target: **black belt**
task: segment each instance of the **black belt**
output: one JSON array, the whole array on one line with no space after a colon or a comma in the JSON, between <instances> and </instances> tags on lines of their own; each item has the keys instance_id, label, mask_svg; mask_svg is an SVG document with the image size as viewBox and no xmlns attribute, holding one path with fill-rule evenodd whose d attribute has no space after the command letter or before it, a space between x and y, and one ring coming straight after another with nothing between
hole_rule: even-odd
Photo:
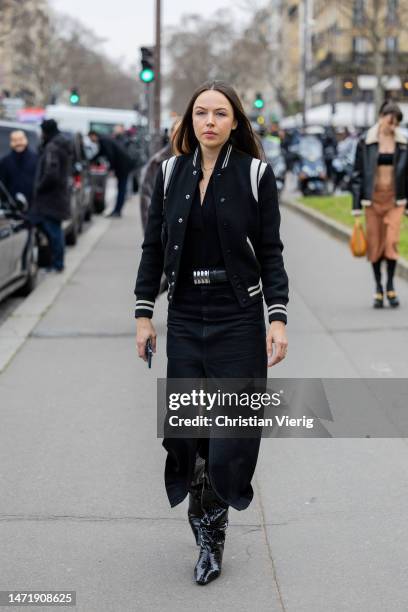
<instances>
[{"instance_id":1,"label":"black belt","mask_svg":"<svg viewBox=\"0 0 408 612\"><path fill-rule=\"evenodd\" d=\"M228 278L227 273L225 269L199 269L192 271L192 279L193 281L194 285L223 283L228 282Z\"/></svg>"}]
</instances>

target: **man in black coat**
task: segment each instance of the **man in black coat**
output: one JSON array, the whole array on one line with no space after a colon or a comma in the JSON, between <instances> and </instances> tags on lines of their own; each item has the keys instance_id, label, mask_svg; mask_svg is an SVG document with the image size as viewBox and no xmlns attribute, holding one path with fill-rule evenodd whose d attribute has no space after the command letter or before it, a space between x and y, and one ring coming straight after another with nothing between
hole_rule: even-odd
<instances>
[{"instance_id":1,"label":"man in black coat","mask_svg":"<svg viewBox=\"0 0 408 612\"><path fill-rule=\"evenodd\" d=\"M125 202L129 174L134 168L134 163L132 159L128 154L125 148L116 140L107 136L103 136L94 131L90 131L89 136L92 141L99 146L99 153L94 157L102 156L106 157L117 179L117 195L116 204L114 209L109 216L114 217L121 217L121 213Z\"/></svg>"},{"instance_id":2,"label":"man in black coat","mask_svg":"<svg viewBox=\"0 0 408 612\"><path fill-rule=\"evenodd\" d=\"M72 175L72 162L73 152L71 142L61 134L56 123L53 119L43 121L41 125L43 136L43 144L40 150L40 155L34 191L34 198L31 217L34 223L38 224L47 236L51 251L51 269L58 272L64 271L64 255L65 245L62 221L70 217L70 182Z\"/></svg>"},{"instance_id":3,"label":"man in black coat","mask_svg":"<svg viewBox=\"0 0 408 612\"><path fill-rule=\"evenodd\" d=\"M0 162L0 179L10 194L15 197L17 193L22 193L26 198L29 205L31 205L33 194L35 177L38 159L38 155L29 148L26 134L21 130L15 130L10 133L10 142L11 152L2 158Z\"/></svg>"}]
</instances>

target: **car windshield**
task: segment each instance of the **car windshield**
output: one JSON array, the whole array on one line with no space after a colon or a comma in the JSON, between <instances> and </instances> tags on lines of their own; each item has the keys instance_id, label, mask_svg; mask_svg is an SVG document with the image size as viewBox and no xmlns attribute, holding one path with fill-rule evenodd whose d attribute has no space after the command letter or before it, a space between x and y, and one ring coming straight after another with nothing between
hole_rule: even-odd
<instances>
[{"instance_id":1,"label":"car windshield","mask_svg":"<svg viewBox=\"0 0 408 612\"><path fill-rule=\"evenodd\" d=\"M313 136L307 136L302 138L301 138L299 146L299 153L301 157L306 159L310 161L316 161L323 157L323 149L321 141L317 138Z\"/></svg>"}]
</instances>

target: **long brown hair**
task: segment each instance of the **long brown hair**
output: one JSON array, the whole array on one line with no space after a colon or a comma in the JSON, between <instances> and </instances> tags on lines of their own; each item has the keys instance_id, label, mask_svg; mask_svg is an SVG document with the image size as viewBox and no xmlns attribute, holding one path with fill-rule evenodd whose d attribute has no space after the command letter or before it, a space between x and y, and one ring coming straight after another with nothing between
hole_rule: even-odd
<instances>
[{"instance_id":1,"label":"long brown hair","mask_svg":"<svg viewBox=\"0 0 408 612\"><path fill-rule=\"evenodd\" d=\"M220 92L228 99L231 104L233 109L234 117L237 121L237 125L236 129L231 131L230 139L229 140L235 148L256 158L263 157L263 152L258 139L253 130L250 121L246 115L239 97L234 88L226 82L219 80L215 80L205 82L195 90L189 102L177 132L174 143L177 150L182 154L188 154L193 152L198 144L198 141L194 132L192 116L194 103L200 94L209 90L214 90Z\"/></svg>"}]
</instances>

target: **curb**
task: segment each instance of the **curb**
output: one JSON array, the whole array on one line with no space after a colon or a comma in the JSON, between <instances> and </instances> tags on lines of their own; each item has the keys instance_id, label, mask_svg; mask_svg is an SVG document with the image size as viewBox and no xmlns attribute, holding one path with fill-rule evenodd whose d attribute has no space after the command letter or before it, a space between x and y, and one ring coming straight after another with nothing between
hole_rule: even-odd
<instances>
[{"instance_id":1,"label":"curb","mask_svg":"<svg viewBox=\"0 0 408 612\"><path fill-rule=\"evenodd\" d=\"M109 228L111 221L104 218L93 219L92 225L86 233L81 236L79 241L72 251L67 251L64 272L58 275L47 276L35 290L11 313L0 327L0 373L4 371L15 355L28 338L34 328L50 307L84 260L93 249Z\"/></svg>"},{"instance_id":2,"label":"curb","mask_svg":"<svg viewBox=\"0 0 408 612\"><path fill-rule=\"evenodd\" d=\"M352 230L343 224L329 218L317 211L308 207L296 200L289 200L282 197L282 203L291 210L307 219L309 221L322 229L327 233L339 240L348 244L350 238L352 233ZM408 280L408 262L402 259L397 262L396 273L401 279Z\"/></svg>"}]
</instances>

